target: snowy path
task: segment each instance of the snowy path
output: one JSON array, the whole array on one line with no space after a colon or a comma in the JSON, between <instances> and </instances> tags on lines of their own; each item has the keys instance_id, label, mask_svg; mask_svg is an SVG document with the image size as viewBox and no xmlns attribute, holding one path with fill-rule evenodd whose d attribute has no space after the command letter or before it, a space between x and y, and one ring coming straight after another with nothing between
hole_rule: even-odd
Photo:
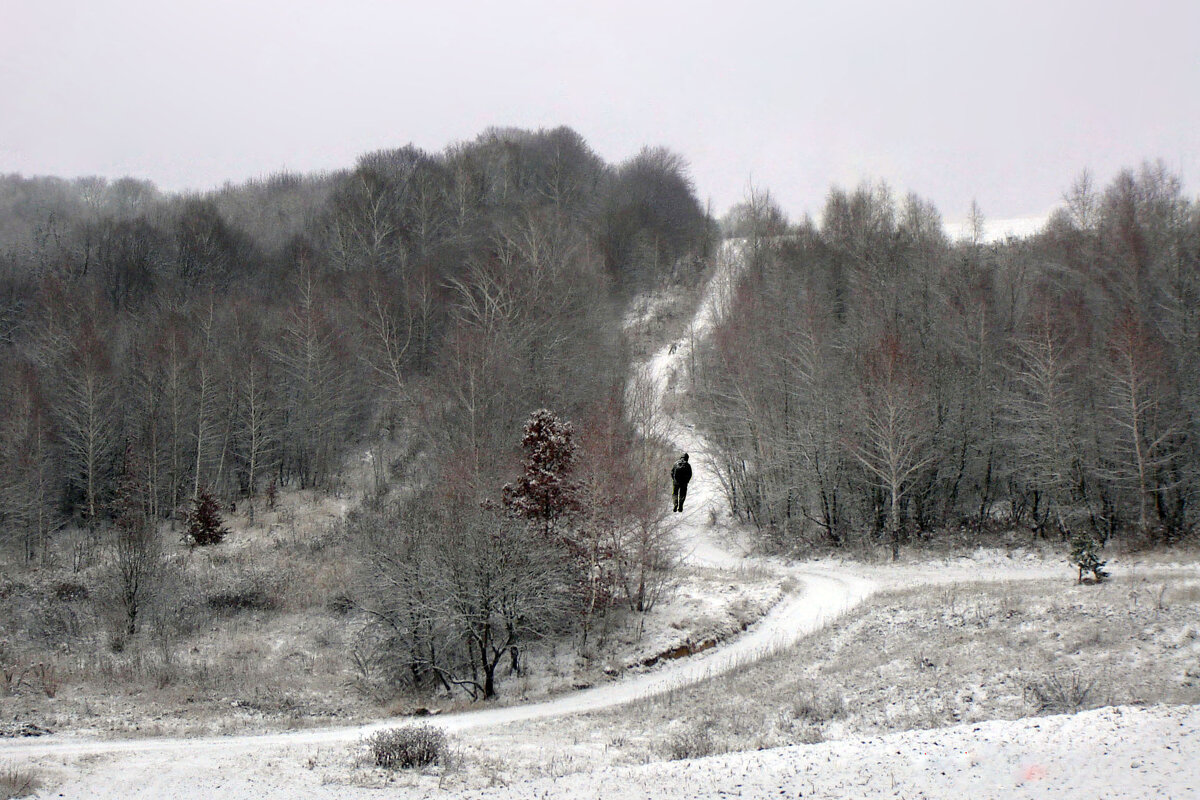
<instances>
[{"instance_id":1,"label":"snowy path","mask_svg":"<svg viewBox=\"0 0 1200 800\"><path fill-rule=\"evenodd\" d=\"M1074 716L982 723L932 731L909 731L886 736L590 772L465 794L481 798L711 798L732 796L951 797L1200 796L1200 707L1157 707L1148 709L1103 709ZM0 741L0 765L30 763L52 783L43 796L102 798L378 798L383 787L347 785L345 768L328 778L321 764L346 764L349 746L376 729L407 721L397 718L369 725L267 735L106 741L52 737L48 740ZM702 654L664 664L653 671L544 702L439 716L433 721L451 732L464 732L609 708L704 680L745 665L793 643L863 601L876 589L983 580L1017 580L1062 576L1062 566L953 564L890 567L874 583L832 563L802 567L771 566L798 578L802 590L785 598L748 632ZM660 434L691 456L695 471L685 512L674 518L688 561L696 566L738 568L749 562L709 521L712 508L721 509L719 482L711 471L704 441L684 416L662 414ZM642 374L655 388L653 400L660 412L674 407L672 394L682 389L693 335L651 357ZM728 281L728 262L717 272L693 323L692 332L709 328ZM427 783L383 789L407 796L447 796Z\"/></svg>"},{"instance_id":2,"label":"snowy path","mask_svg":"<svg viewBox=\"0 0 1200 800\"><path fill-rule=\"evenodd\" d=\"M444 715L430 720L448 731L455 732L609 708L692 684L751 662L787 646L831 620L866 597L870 587L865 581L813 573L799 573L805 581L807 590L780 603L758 624L726 645L669 664L660 669L589 690L577 691L549 701ZM114 740L10 740L0 744L0 758L58 753L74 756L110 752L211 752L306 744L323 745L355 741L375 730L409 720L403 717L368 725L243 736Z\"/></svg>"},{"instance_id":3,"label":"snowy path","mask_svg":"<svg viewBox=\"0 0 1200 800\"><path fill-rule=\"evenodd\" d=\"M737 668L790 645L861 602L874 590L872 582L835 571L789 570L803 587L783 600L743 635L698 655L664 664L656 670L592 689L574 692L546 702L465 712L436 717L436 725L455 732L609 708L694 683ZM129 781L122 779L121 758L104 780L112 786L114 798L170 796L171 779L189 784L226 761L244 764L250 752L260 758L269 750L349 744L374 731L406 720L393 719L367 725L263 735L104 741L67 738L0 742L0 759L92 756L102 754L137 754L136 759L160 765L157 780L145 784L135 768ZM668 396L683 378L694 341L710 328L726 295L737 256L736 248L726 248L724 258L710 281L685 341L663 347L641 370L654 389L653 402L666 429L660 432L679 449L691 453L696 472L689 488L687 510L674 521L686 562L694 566L740 568L748 561L714 539L714 530L708 523L713 510L721 505L719 481L708 467L707 446L687 418L665 414Z\"/></svg>"}]
</instances>

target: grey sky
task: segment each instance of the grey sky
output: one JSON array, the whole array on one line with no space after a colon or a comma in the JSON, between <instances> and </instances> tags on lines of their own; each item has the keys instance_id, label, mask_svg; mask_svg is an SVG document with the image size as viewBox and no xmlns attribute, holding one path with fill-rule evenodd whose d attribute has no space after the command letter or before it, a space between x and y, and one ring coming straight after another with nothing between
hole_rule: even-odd
<instances>
[{"instance_id":1,"label":"grey sky","mask_svg":"<svg viewBox=\"0 0 1200 800\"><path fill-rule=\"evenodd\" d=\"M962 218L974 196L990 218L1043 214L1084 166L1104 182L1120 167L1159 157L1183 175L1192 194L1200 169L1200 1L979 2L662 2L647 0L586 3L512 0L485 2L142 0L0 0L0 172L145 177L168 189L205 188L279 170L309 171L350 166L363 151L409 143L435 151L493 125L572 126L608 161L621 161L646 144L665 144L689 159L699 192L720 212L743 196L748 180L769 189L792 216L818 211L829 187L877 177L933 200L947 219Z\"/></svg>"}]
</instances>

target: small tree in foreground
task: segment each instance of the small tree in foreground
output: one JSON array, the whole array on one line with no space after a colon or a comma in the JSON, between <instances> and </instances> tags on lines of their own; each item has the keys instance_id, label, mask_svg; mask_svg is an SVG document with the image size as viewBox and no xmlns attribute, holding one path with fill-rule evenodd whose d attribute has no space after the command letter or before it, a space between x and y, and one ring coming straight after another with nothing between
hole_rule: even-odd
<instances>
[{"instance_id":1,"label":"small tree in foreground","mask_svg":"<svg viewBox=\"0 0 1200 800\"><path fill-rule=\"evenodd\" d=\"M1092 573L1094 581L1098 583L1109 577L1109 573L1103 568L1107 562L1100 559L1102 545L1093 535L1086 533L1074 533L1071 538L1071 560L1078 568L1078 582L1083 583L1085 573Z\"/></svg>"},{"instance_id":2,"label":"small tree in foreground","mask_svg":"<svg viewBox=\"0 0 1200 800\"><path fill-rule=\"evenodd\" d=\"M188 516L184 541L191 546L206 546L220 543L229 532L220 514L220 505L208 490L202 490L193 502L193 507Z\"/></svg>"},{"instance_id":3,"label":"small tree in foreground","mask_svg":"<svg viewBox=\"0 0 1200 800\"><path fill-rule=\"evenodd\" d=\"M117 496L112 505L116 538L115 567L119 598L125 613L125 635L132 636L137 633L139 615L149 603L161 580L162 558L155 524L148 511L145 487L138 481L139 463L131 446L126 449Z\"/></svg>"}]
</instances>

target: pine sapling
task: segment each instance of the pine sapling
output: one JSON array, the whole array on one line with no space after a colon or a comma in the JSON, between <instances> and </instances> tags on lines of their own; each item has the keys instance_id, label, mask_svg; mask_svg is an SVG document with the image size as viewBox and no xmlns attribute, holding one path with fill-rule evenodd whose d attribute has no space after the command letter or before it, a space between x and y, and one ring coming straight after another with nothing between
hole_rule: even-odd
<instances>
[{"instance_id":1,"label":"pine sapling","mask_svg":"<svg viewBox=\"0 0 1200 800\"><path fill-rule=\"evenodd\" d=\"M1071 536L1071 560L1078 568L1078 582L1083 584L1085 574L1090 572L1093 576L1093 580L1098 583L1109 577L1109 572L1103 569L1107 562L1100 559L1102 544L1092 536L1086 533L1076 533Z\"/></svg>"},{"instance_id":2,"label":"pine sapling","mask_svg":"<svg viewBox=\"0 0 1200 800\"><path fill-rule=\"evenodd\" d=\"M185 542L192 546L206 546L220 543L229 532L221 518L219 502L206 490L202 490L193 502L193 508L188 517L187 529L185 533Z\"/></svg>"}]
</instances>

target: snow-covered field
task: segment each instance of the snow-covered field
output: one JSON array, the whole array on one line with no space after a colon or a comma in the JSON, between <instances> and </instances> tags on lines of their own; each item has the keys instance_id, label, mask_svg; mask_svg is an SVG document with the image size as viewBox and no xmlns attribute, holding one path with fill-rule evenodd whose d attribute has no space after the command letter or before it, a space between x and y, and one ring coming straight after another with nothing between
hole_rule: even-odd
<instances>
[{"instance_id":1,"label":"snow-covered field","mask_svg":"<svg viewBox=\"0 0 1200 800\"><path fill-rule=\"evenodd\" d=\"M658 409L669 417L661 433L677 447L690 453L696 469L685 513L676 516L682 547L694 569L726 572L735 586L739 570L775 570L792 591L746 633L697 655L663 663L645 672L546 701L434 717L464 747L483 740L499 760L507 749L536 748L551 777L507 784L499 769L490 788L482 771L469 782L454 779L451 768L424 774L387 774L357 765L364 734L402 721L270 735L109 741L67 737L0 741L0 762L35 770L43 780L45 797L145 798L398 797L446 796L448 787L461 796L507 798L870 797L1045 797L1049 796L1190 797L1200 788L1200 709L1193 706L1101 709L1070 716L987 722L680 761L577 770L565 762L572 747L565 719L670 693L686 698L680 689L741 669L769 654L784 651L857 605L879 588L1062 575L1063 565L987 552L940 563L874 568L824 561L800 567L746 558L734 532L712 524L719 516L719 482L706 465L706 445L671 396L685 390L687 355L694 337L686 337L652 357L645 375ZM692 327L698 337L710 323L727 283L728 272L719 268ZM531 725L552 725L563 719L557 742L531 730Z\"/></svg>"},{"instance_id":2,"label":"snow-covered field","mask_svg":"<svg viewBox=\"0 0 1200 800\"><path fill-rule=\"evenodd\" d=\"M1048 215L1030 217L1021 217L1002 219L984 219L982 242L986 244L1003 242L1010 238L1026 238L1037 234L1044 228ZM952 240L971 239L971 224L969 220L945 222L944 228L948 237Z\"/></svg>"},{"instance_id":3,"label":"snow-covered field","mask_svg":"<svg viewBox=\"0 0 1200 800\"><path fill-rule=\"evenodd\" d=\"M846 740L576 774L461 795L481 799L550 798L648 800L787 797L846 798L1036 798L1059 797L1147 798L1192 798L1200 796L1200 708L1193 706L1164 706L1149 708L1104 708L1075 715L970 724L928 731L911 731L863 740Z\"/></svg>"}]
</instances>

